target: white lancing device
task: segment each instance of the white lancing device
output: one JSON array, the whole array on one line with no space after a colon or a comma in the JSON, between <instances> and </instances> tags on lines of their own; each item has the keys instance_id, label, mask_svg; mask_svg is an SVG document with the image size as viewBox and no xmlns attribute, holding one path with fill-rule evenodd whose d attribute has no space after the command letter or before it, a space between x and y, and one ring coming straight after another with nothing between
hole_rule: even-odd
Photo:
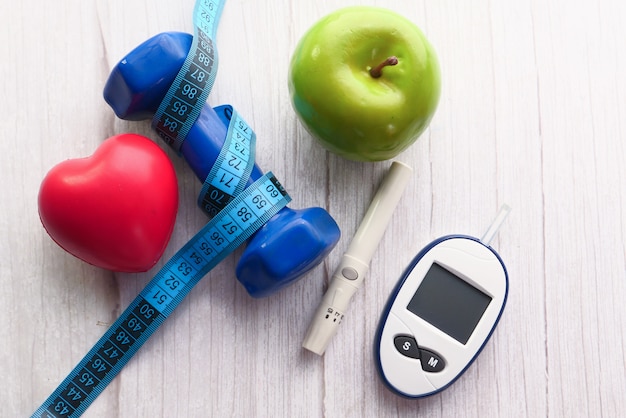
<instances>
[{"instance_id":1,"label":"white lancing device","mask_svg":"<svg viewBox=\"0 0 626 418\"><path fill-rule=\"evenodd\" d=\"M303 348L322 356L337 331L352 297L362 285L373 255L384 233L412 173L412 167L395 160L391 165L389 171L381 183L367 211L339 265L335 270L328 288L315 313L303 342Z\"/></svg>"}]
</instances>

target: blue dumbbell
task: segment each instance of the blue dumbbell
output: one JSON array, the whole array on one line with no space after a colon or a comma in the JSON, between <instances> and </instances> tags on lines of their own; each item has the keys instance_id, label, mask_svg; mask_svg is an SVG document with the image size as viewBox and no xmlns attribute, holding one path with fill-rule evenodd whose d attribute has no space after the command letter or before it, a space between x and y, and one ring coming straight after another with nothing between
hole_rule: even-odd
<instances>
[{"instance_id":1,"label":"blue dumbbell","mask_svg":"<svg viewBox=\"0 0 626 418\"><path fill-rule=\"evenodd\" d=\"M286 207L266 223L249 241L237 265L236 276L252 297L267 296L292 283L321 262L335 246L340 236L340 231L334 219L323 209L318 207L296 210ZM192 43L192 36L186 33L168 32L156 35L134 49L114 67L104 89L104 97L119 118L127 120L143 120L152 118L184 62ZM225 112L217 112L205 102L199 117L190 130L181 147L180 152L201 182L205 180L225 141L229 115ZM263 174L255 163L247 187Z\"/></svg>"}]
</instances>

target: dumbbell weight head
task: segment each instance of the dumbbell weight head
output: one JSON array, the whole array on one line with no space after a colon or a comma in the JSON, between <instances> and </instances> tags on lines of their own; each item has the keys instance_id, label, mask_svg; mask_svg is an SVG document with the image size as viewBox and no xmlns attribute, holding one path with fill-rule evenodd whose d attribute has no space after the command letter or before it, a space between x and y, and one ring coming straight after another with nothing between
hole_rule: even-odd
<instances>
[{"instance_id":1,"label":"dumbbell weight head","mask_svg":"<svg viewBox=\"0 0 626 418\"><path fill-rule=\"evenodd\" d=\"M178 72L182 66L191 47L193 38L190 34L179 32L165 32L152 37L137 47L125 57L113 68L105 85L104 94L105 101L109 104L120 119L135 121L152 119Z\"/></svg>"},{"instance_id":2,"label":"dumbbell weight head","mask_svg":"<svg viewBox=\"0 0 626 418\"><path fill-rule=\"evenodd\" d=\"M335 246L340 236L339 228L333 218L322 208L314 207L297 210L284 208L261 228L249 241L238 263L236 270L237 277L252 297L267 296L294 282L322 261ZM135 48L114 67L104 88L104 97L119 118L127 120L143 120L152 118L183 64L192 43L191 35L178 32L167 32L156 35ZM219 114L205 102L199 117L191 128L180 149L181 153L199 179L203 182L217 158L226 137L229 116L223 112ZM255 163L248 185L261 176L262 172Z\"/></svg>"}]
</instances>

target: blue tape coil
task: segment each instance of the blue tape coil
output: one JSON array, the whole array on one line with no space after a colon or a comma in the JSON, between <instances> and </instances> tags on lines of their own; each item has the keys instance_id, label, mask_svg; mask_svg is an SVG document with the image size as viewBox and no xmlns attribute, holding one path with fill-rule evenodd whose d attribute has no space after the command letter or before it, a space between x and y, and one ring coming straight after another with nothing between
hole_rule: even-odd
<instances>
[{"instance_id":1,"label":"blue tape coil","mask_svg":"<svg viewBox=\"0 0 626 418\"><path fill-rule=\"evenodd\" d=\"M226 0L196 0L193 17L194 29L194 35L190 51L184 63L175 80L170 87L153 118L152 125L162 139L178 153L189 130L199 116L202 106L206 101L214 83L217 74L218 62L217 51L213 45L218 23Z\"/></svg>"},{"instance_id":2,"label":"blue tape coil","mask_svg":"<svg viewBox=\"0 0 626 418\"><path fill-rule=\"evenodd\" d=\"M219 108L232 113L226 141L204 184L198 203L213 219L168 261L96 344L31 417L36 418L63 418L80 416L116 376L132 357L207 273L249 238L271 218L292 200L270 171L245 188L254 164L256 135L231 106L227 105ZM189 130L198 117L214 82L217 70L217 54L212 42L225 0L198 0L194 9L195 36L186 61L161 104L153 120L153 126L164 140L178 152Z\"/></svg>"},{"instance_id":3,"label":"blue tape coil","mask_svg":"<svg viewBox=\"0 0 626 418\"><path fill-rule=\"evenodd\" d=\"M243 190L251 174L255 159L256 134L231 105L224 105L215 109L217 113L225 111L230 115L230 122L224 144L215 162L204 183L198 198L198 205L210 216L214 216L221 210L238 194Z\"/></svg>"},{"instance_id":4,"label":"blue tape coil","mask_svg":"<svg viewBox=\"0 0 626 418\"><path fill-rule=\"evenodd\" d=\"M80 416L115 377L138 350L182 301L197 283L213 268L254 233L281 209L287 205L291 199L272 173L268 172L236 197L196 235L171 258L82 360L32 416L39 418L63 418Z\"/></svg>"}]
</instances>

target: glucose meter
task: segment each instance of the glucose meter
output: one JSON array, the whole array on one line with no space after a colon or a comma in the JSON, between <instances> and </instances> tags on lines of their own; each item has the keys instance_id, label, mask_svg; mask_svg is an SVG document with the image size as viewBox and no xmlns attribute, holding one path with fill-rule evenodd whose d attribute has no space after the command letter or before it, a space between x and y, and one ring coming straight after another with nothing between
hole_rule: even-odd
<instances>
[{"instance_id":1,"label":"glucose meter","mask_svg":"<svg viewBox=\"0 0 626 418\"><path fill-rule=\"evenodd\" d=\"M451 235L440 238L427 245L412 261L391 295L380 321L375 342L375 352L379 374L387 386L394 392L404 397L417 398L435 394L450 386L474 361L492 334L503 312L508 292L508 274L501 257L488 244L511 209L505 205L484 237L480 239L464 235Z\"/></svg>"}]
</instances>

